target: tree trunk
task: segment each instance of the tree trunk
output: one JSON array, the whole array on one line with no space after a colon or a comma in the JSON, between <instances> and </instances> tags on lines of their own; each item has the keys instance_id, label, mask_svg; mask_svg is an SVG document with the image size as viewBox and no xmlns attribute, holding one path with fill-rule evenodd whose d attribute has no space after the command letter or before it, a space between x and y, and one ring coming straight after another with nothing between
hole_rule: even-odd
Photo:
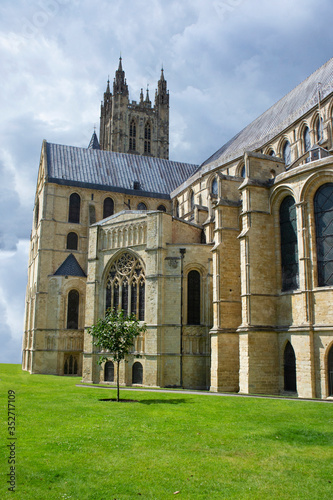
<instances>
[{"instance_id":1,"label":"tree trunk","mask_svg":"<svg viewBox=\"0 0 333 500\"><path fill-rule=\"evenodd\" d=\"M117 402L119 402L119 367L120 363L121 362L117 361Z\"/></svg>"}]
</instances>

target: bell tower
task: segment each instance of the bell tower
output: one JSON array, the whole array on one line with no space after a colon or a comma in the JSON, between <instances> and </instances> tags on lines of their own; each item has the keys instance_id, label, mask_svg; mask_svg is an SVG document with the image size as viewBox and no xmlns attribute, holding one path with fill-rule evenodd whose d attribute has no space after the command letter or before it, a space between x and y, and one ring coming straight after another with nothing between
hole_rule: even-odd
<instances>
[{"instance_id":1,"label":"bell tower","mask_svg":"<svg viewBox=\"0 0 333 500\"><path fill-rule=\"evenodd\" d=\"M169 159L169 94L163 68L161 71L161 75L155 95L154 108L150 100L148 87L145 100L141 89L139 102L129 100L129 93L124 71L122 65L122 58L120 57L113 84L113 92L111 93L109 79L104 96L104 100L101 104L100 129L100 146L103 150L142 155Z\"/></svg>"}]
</instances>

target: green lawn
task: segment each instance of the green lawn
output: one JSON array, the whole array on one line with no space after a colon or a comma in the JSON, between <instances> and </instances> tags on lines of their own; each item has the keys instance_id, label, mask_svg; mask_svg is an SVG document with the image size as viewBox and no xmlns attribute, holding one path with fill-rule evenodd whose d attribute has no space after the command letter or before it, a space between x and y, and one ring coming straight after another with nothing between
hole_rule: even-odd
<instances>
[{"instance_id":1,"label":"green lawn","mask_svg":"<svg viewBox=\"0 0 333 500\"><path fill-rule=\"evenodd\" d=\"M106 390L76 387L80 378L30 375L21 371L20 365L0 365L2 438L0 475L1 479L0 498L31 499L119 500L140 498L161 500L170 498L189 499L275 499L333 499L333 405L326 403L265 399L132 391L120 391L121 398L136 399L137 403L120 403L103 401L99 399L115 397L115 389ZM15 448L16 470L16 493L7 491L9 467L8 460L7 400L8 390L15 390L16 434Z\"/></svg>"}]
</instances>

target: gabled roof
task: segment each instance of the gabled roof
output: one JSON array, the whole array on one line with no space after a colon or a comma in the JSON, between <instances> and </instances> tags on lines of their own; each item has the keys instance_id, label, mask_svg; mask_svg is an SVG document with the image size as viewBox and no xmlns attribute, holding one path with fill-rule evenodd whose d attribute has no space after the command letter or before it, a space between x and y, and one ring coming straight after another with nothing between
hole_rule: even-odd
<instances>
[{"instance_id":1,"label":"gabled roof","mask_svg":"<svg viewBox=\"0 0 333 500\"><path fill-rule=\"evenodd\" d=\"M86 275L73 254L70 254L60 266L54 274L54 276L73 276L86 277Z\"/></svg>"},{"instance_id":2,"label":"gabled roof","mask_svg":"<svg viewBox=\"0 0 333 500\"><path fill-rule=\"evenodd\" d=\"M202 164L199 169L213 163L212 168L218 165L222 165L239 157L246 151L252 151L267 143L289 126L318 104L318 89L320 89L320 94L321 100L328 96L333 90L333 58L332 58L300 84L240 132L224 145Z\"/></svg>"},{"instance_id":3,"label":"gabled roof","mask_svg":"<svg viewBox=\"0 0 333 500\"><path fill-rule=\"evenodd\" d=\"M105 151L46 143L47 159L47 181L60 184L86 187L94 189L123 192L136 195L169 199L172 191L194 173L198 169L198 165L177 162L158 158ZM133 188L136 181L136 189Z\"/></svg>"}]
</instances>

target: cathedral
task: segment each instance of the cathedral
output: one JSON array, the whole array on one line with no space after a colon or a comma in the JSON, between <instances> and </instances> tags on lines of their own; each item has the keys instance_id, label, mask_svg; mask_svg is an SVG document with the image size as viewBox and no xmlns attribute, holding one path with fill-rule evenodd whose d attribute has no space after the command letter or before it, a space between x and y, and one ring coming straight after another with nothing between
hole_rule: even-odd
<instances>
[{"instance_id":1,"label":"cathedral","mask_svg":"<svg viewBox=\"0 0 333 500\"><path fill-rule=\"evenodd\" d=\"M136 338L132 352L120 366L120 382L125 385L157 387L180 387L219 392L290 395L302 398L326 398L333 395L333 60L326 63L199 165L169 161L169 94L163 69L158 82L153 106L148 92L141 91L139 101L130 101L121 57L111 90L109 80L101 107L99 140L94 132L87 149L43 142L37 180L30 248L22 368L32 373L80 376L85 383L113 384L117 375L112 357L100 366L97 362L99 355L87 331L110 307L134 314L147 325L145 333Z\"/></svg>"}]
</instances>

